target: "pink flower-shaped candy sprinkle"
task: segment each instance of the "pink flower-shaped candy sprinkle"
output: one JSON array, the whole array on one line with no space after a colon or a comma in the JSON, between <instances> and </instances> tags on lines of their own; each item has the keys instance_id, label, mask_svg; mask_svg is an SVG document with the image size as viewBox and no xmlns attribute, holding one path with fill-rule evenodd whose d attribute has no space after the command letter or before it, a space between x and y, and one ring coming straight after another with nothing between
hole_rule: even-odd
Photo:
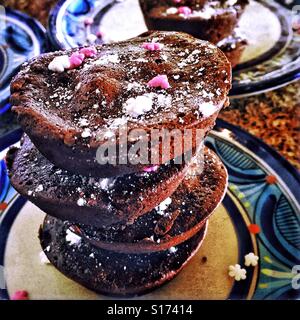
<instances>
[{"instance_id":1,"label":"pink flower-shaped candy sprinkle","mask_svg":"<svg viewBox=\"0 0 300 320\"><path fill-rule=\"evenodd\" d=\"M11 297L11 300L27 300L29 299L29 295L27 291L23 290L18 290L20 291L16 291Z\"/></svg>"},{"instance_id":2,"label":"pink flower-shaped candy sprinkle","mask_svg":"<svg viewBox=\"0 0 300 320\"><path fill-rule=\"evenodd\" d=\"M92 25L94 21L93 18L89 17L87 17L84 21L84 25L87 26L88 26Z\"/></svg>"},{"instance_id":3,"label":"pink flower-shaped candy sprinkle","mask_svg":"<svg viewBox=\"0 0 300 320\"><path fill-rule=\"evenodd\" d=\"M162 49L163 48L163 44L158 43L154 42L149 42L151 43L143 43L142 46L144 49L151 51L158 51Z\"/></svg>"},{"instance_id":4,"label":"pink flower-shaped candy sprinkle","mask_svg":"<svg viewBox=\"0 0 300 320\"><path fill-rule=\"evenodd\" d=\"M80 66L82 64L85 57L85 55L83 53L75 52L73 53L72 54L70 58L70 68L68 69L73 69Z\"/></svg>"},{"instance_id":5,"label":"pink flower-shaped candy sprinkle","mask_svg":"<svg viewBox=\"0 0 300 320\"><path fill-rule=\"evenodd\" d=\"M170 88L170 83L169 85L168 79L166 75L159 75L155 77L148 82L148 86L151 87L159 87L163 89L167 89Z\"/></svg>"},{"instance_id":6,"label":"pink flower-shaped candy sprinkle","mask_svg":"<svg viewBox=\"0 0 300 320\"><path fill-rule=\"evenodd\" d=\"M189 7L185 6L182 6L178 8L178 13L186 15L190 15L192 12L192 11Z\"/></svg>"},{"instance_id":7,"label":"pink flower-shaped candy sprinkle","mask_svg":"<svg viewBox=\"0 0 300 320\"><path fill-rule=\"evenodd\" d=\"M148 173L155 172L158 170L159 166L157 165L153 165L155 166L145 167L143 170L143 171Z\"/></svg>"},{"instance_id":8,"label":"pink flower-shaped candy sprinkle","mask_svg":"<svg viewBox=\"0 0 300 320\"><path fill-rule=\"evenodd\" d=\"M80 53L84 55L86 57L92 57L96 55L97 51L94 47L87 47L80 49L79 52Z\"/></svg>"},{"instance_id":9,"label":"pink flower-shaped candy sprinkle","mask_svg":"<svg viewBox=\"0 0 300 320\"><path fill-rule=\"evenodd\" d=\"M173 2L178 4L179 3L183 0L173 0Z\"/></svg>"}]
</instances>

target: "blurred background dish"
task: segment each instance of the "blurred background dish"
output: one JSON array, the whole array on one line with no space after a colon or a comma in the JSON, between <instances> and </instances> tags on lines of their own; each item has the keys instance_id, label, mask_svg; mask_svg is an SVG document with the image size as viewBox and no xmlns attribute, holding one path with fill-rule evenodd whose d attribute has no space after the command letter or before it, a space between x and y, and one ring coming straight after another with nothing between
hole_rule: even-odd
<instances>
[{"instance_id":1,"label":"blurred background dish","mask_svg":"<svg viewBox=\"0 0 300 320\"><path fill-rule=\"evenodd\" d=\"M224 120L239 126L262 139L268 144L272 146L296 166L300 170L300 152L299 148L300 138L299 130L300 124L299 108L300 104L300 29L297 29L297 17L293 16L291 10L297 1L276 1L270 0L257 2L251 0L240 20L240 31L248 42L242 54L240 63L233 72L233 88L231 92L231 106L223 110L220 117ZM107 42L126 39L143 32L147 29L137 0L111 1L76 0L71 2L66 0L58 2L49 16L49 31L53 44L58 48L68 48L84 44L88 34L100 32L100 37L94 38L96 43ZM94 17L92 25L85 26L84 19Z\"/></svg>"},{"instance_id":2,"label":"blurred background dish","mask_svg":"<svg viewBox=\"0 0 300 320\"><path fill-rule=\"evenodd\" d=\"M23 13L8 8L0 7L0 88L0 148L6 147L20 139L22 132L15 118L10 109L9 99L10 95L10 82L12 78L17 72L21 64L30 59L44 52L48 49L48 43L45 28L36 20Z\"/></svg>"},{"instance_id":3,"label":"blurred background dish","mask_svg":"<svg viewBox=\"0 0 300 320\"><path fill-rule=\"evenodd\" d=\"M256 1L251 0L239 22L239 32L248 43L241 56L241 60L233 72L233 87L231 91L231 96L243 96L274 89L294 81L300 77L300 35L297 30L293 30L293 18L292 11L283 6L279 1L268 0ZM125 40L138 35L147 30L138 0L64 0L58 2L51 12L48 25L51 42L58 49L65 49L84 45L88 43L104 43Z\"/></svg>"},{"instance_id":4,"label":"blurred background dish","mask_svg":"<svg viewBox=\"0 0 300 320\"><path fill-rule=\"evenodd\" d=\"M0 115L6 112L10 107L8 101L10 94L9 88L11 79L17 72L20 65L26 61L46 51L47 47L46 32L43 26L39 22L24 14L7 8L2 7L0 11L0 30L1 34L0 39L1 43L0 44Z\"/></svg>"}]
</instances>

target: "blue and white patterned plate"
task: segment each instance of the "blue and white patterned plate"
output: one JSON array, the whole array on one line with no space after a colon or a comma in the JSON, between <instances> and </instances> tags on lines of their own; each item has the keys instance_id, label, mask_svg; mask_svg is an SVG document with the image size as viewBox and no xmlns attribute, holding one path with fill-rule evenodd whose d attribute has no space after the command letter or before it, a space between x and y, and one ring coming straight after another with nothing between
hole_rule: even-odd
<instances>
[{"instance_id":1,"label":"blue and white patterned plate","mask_svg":"<svg viewBox=\"0 0 300 320\"><path fill-rule=\"evenodd\" d=\"M7 111L10 107L8 100L10 94L10 90L9 88L11 79L16 73L21 64L31 58L38 55L46 50L47 48L46 32L43 26L38 22L32 18L22 13L0 6L0 116Z\"/></svg>"},{"instance_id":2,"label":"blue and white patterned plate","mask_svg":"<svg viewBox=\"0 0 300 320\"><path fill-rule=\"evenodd\" d=\"M283 1L263 0L258 2L250 0L250 4L247 8L240 21L240 30L246 37L249 43L242 57L241 64L237 66L233 74L233 85L231 96L249 95L277 88L300 78L300 30L293 32L292 25L295 20L297 12L293 15L291 10L283 6ZM147 30L137 0L61 0L50 14L49 23L49 32L51 40L54 46L59 49L71 48L94 42L99 44L105 42L129 39ZM90 19L94 22L91 25L84 23ZM289 8L293 8L292 2L288 0Z\"/></svg>"},{"instance_id":3,"label":"blue and white patterned plate","mask_svg":"<svg viewBox=\"0 0 300 320\"><path fill-rule=\"evenodd\" d=\"M230 222L230 228L234 234L232 241L237 241L236 252L229 252L237 257L236 262L244 266L244 255L252 251L259 256L259 265L255 268L247 269L247 279L243 281L230 283L230 287L225 297L232 299L296 299L300 297L300 290L293 286L294 273L292 268L300 264L300 175L290 164L273 150L258 139L239 129L221 121L207 139L206 143L217 153L227 168L229 175L229 186L227 194L222 204L224 215ZM25 216L32 214L33 207L30 203L16 193L10 184L3 159L0 166L0 205L2 209L0 213L0 288L0 297L4 299L8 298L8 293L4 279L4 272L8 247L7 240L14 227L13 223L18 215ZM35 298L42 298L38 293L42 290L42 286L48 289L46 298L55 298L55 292L65 292L61 298L83 298L80 294L73 297L73 287L68 290L72 284L64 284L65 279L59 278L59 274L49 270L42 270L43 277L38 276L40 272L32 273L27 286L32 285L37 293ZM218 270L223 267L222 280L228 287L227 265L218 265L215 244L217 240L213 240L213 248L205 253L211 265L217 265ZM173 294L171 285L178 286L181 281L179 277L159 291L152 294L160 294L160 300L166 295ZM191 261L195 264L181 273L196 272L202 273L205 267L198 262L198 257ZM225 242L229 239L222 239L226 234L221 220L221 231L216 234L222 244L222 251L226 250ZM30 245L24 261L30 261L30 270L32 270L32 263L36 258L36 253L32 253L32 249ZM213 269L208 271L209 281L203 280L203 285L212 285L214 277ZM54 277L49 280L58 286L53 293L45 275L50 273ZM255 224L261 229L257 235L249 232L249 224ZM208 296L197 294L190 298L199 299L204 299ZM21 229L15 232L19 238L24 227L22 219ZM27 277L21 276L21 284L25 285ZM182 292L177 292L176 298L180 298ZM210 288L204 288L202 292L209 292ZM12 255L22 254L23 244L20 252ZM14 279L18 276L12 271ZM208 234L213 231L210 226ZM28 230L25 236L28 240ZM5 270L7 275L11 270ZM19 289L28 289L26 286ZM38 232L32 229L32 233ZM34 241L38 241L35 235ZM184 285L185 290L189 289Z\"/></svg>"}]
</instances>

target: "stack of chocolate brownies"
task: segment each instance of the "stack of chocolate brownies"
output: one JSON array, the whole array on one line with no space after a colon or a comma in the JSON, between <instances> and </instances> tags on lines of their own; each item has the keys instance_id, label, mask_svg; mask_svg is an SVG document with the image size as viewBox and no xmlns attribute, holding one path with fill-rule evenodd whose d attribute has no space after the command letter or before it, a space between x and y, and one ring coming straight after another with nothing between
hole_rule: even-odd
<instances>
[{"instance_id":1,"label":"stack of chocolate brownies","mask_svg":"<svg viewBox=\"0 0 300 320\"><path fill-rule=\"evenodd\" d=\"M147 27L151 30L163 30L187 32L197 38L206 40L218 46L225 54L233 67L239 63L242 54L247 44L246 40L239 30L238 23L241 16L249 1L247 0L155 0L139 0Z\"/></svg>"},{"instance_id":2,"label":"stack of chocolate brownies","mask_svg":"<svg viewBox=\"0 0 300 320\"><path fill-rule=\"evenodd\" d=\"M47 214L39 234L42 248L52 264L66 276L95 291L110 295L134 295L144 293L159 286L174 277L199 249L206 232L208 219L222 200L226 190L227 176L226 170L216 155L203 145L204 138L212 128L221 108L228 103L227 95L231 85L231 67L225 56L216 46L183 33L173 32L149 32L128 41L94 47L87 47L45 54L24 65L11 84L13 109L25 133L20 148L11 148L7 155L7 164L12 184L18 192L39 207ZM159 138L156 144L147 139L156 131L173 131L167 162L164 157L165 141ZM143 154L149 159L156 158L154 162L134 161ZM188 150L177 148L179 144L190 146ZM115 150L114 157L108 157L110 150ZM187 144L191 136L192 142ZM104 163L105 158L111 160Z\"/></svg>"}]
</instances>

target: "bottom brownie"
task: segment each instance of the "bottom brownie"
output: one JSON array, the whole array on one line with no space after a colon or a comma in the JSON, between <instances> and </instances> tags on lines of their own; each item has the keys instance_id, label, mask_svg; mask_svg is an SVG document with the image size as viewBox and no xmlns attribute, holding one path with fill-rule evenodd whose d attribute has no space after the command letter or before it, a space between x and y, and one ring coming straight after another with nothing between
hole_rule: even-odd
<instances>
[{"instance_id":1,"label":"bottom brownie","mask_svg":"<svg viewBox=\"0 0 300 320\"><path fill-rule=\"evenodd\" d=\"M103 294L115 296L131 296L143 294L162 285L176 276L183 267L192 257L196 253L202 242L205 236L207 228L207 224L196 234L188 240L180 244L176 247L172 247L167 250L155 252L139 254L128 254L96 248L84 239L79 237L74 233L70 229L71 224L57 219L47 219L47 216L40 230L40 239L43 250L53 265L63 274L84 286L90 289Z\"/></svg>"}]
</instances>

